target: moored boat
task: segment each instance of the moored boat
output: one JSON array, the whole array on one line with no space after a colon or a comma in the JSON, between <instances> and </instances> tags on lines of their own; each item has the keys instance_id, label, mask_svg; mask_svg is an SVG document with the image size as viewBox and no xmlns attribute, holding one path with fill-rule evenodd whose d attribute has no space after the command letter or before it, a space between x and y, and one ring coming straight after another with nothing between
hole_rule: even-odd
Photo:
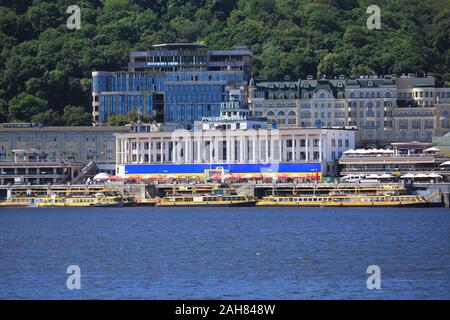
<instances>
[{"instance_id":1,"label":"moored boat","mask_svg":"<svg viewBox=\"0 0 450 320\"><path fill-rule=\"evenodd\" d=\"M200 206L211 207L209 206L230 207L240 207L255 206L257 201L255 198L247 196L231 195L193 195L189 196L185 195L183 196L173 196L163 197L157 204L157 206L185 206L189 207Z\"/></svg>"},{"instance_id":2,"label":"moored boat","mask_svg":"<svg viewBox=\"0 0 450 320\"><path fill-rule=\"evenodd\" d=\"M64 192L54 193L36 204L37 207L120 207L124 206L125 202L132 201L129 199L124 201L124 196L115 191L111 190L102 190L96 191L93 195L91 192L83 193L78 192L76 193Z\"/></svg>"},{"instance_id":3,"label":"moored boat","mask_svg":"<svg viewBox=\"0 0 450 320\"><path fill-rule=\"evenodd\" d=\"M344 195L318 196L309 195L305 196L267 196L258 201L257 206L275 206L279 207L286 206L309 207L368 207L403 206L426 206L430 203L420 196L410 195Z\"/></svg>"}]
</instances>

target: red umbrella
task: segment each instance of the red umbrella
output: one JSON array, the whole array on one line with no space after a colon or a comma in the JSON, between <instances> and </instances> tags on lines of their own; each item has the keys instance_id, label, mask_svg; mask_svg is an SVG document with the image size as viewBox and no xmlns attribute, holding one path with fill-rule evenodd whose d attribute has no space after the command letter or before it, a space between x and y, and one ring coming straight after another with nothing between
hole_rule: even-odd
<instances>
[{"instance_id":1,"label":"red umbrella","mask_svg":"<svg viewBox=\"0 0 450 320\"><path fill-rule=\"evenodd\" d=\"M318 169L316 169L315 176L315 180L318 181L319 180L319 176Z\"/></svg>"},{"instance_id":2,"label":"red umbrella","mask_svg":"<svg viewBox=\"0 0 450 320\"><path fill-rule=\"evenodd\" d=\"M108 178L108 180L112 181L116 181L124 179L123 178L119 176L112 176Z\"/></svg>"},{"instance_id":3,"label":"red umbrella","mask_svg":"<svg viewBox=\"0 0 450 320\"><path fill-rule=\"evenodd\" d=\"M210 179L216 179L214 180L220 179L223 177L219 174L215 174L211 176Z\"/></svg>"}]
</instances>

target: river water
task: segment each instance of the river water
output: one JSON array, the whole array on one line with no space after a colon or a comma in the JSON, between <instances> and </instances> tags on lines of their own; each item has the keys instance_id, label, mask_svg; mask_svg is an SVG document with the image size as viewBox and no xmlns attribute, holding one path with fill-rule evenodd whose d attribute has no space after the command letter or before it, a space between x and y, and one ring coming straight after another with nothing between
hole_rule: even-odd
<instances>
[{"instance_id":1,"label":"river water","mask_svg":"<svg viewBox=\"0 0 450 320\"><path fill-rule=\"evenodd\" d=\"M232 208L150 208L134 208L0 209L0 299L450 299L450 210L443 208ZM367 285L367 267L374 264L380 268L380 289L368 290ZM69 290L66 284L68 278L67 267L72 265L78 266L81 274L80 289Z\"/></svg>"}]
</instances>

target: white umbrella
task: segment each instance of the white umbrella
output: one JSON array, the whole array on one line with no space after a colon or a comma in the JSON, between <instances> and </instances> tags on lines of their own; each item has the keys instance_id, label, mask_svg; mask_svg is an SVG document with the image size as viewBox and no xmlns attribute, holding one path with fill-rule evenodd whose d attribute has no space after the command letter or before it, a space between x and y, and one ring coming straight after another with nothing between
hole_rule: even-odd
<instances>
[{"instance_id":1,"label":"white umbrella","mask_svg":"<svg viewBox=\"0 0 450 320\"><path fill-rule=\"evenodd\" d=\"M355 150L351 149L348 150L342 153L347 154L354 154L355 152Z\"/></svg>"},{"instance_id":2,"label":"white umbrella","mask_svg":"<svg viewBox=\"0 0 450 320\"><path fill-rule=\"evenodd\" d=\"M433 178L444 178L442 176L435 173L432 173L428 175L428 177Z\"/></svg>"},{"instance_id":3,"label":"white umbrella","mask_svg":"<svg viewBox=\"0 0 450 320\"><path fill-rule=\"evenodd\" d=\"M392 178L393 176L389 174L385 173L381 175L380 178Z\"/></svg>"},{"instance_id":4,"label":"white umbrella","mask_svg":"<svg viewBox=\"0 0 450 320\"><path fill-rule=\"evenodd\" d=\"M450 161L446 161L443 163L439 165L442 166L450 165Z\"/></svg>"},{"instance_id":5,"label":"white umbrella","mask_svg":"<svg viewBox=\"0 0 450 320\"><path fill-rule=\"evenodd\" d=\"M435 147L431 147L426 149L425 148L424 152L437 152L441 150Z\"/></svg>"},{"instance_id":6,"label":"white umbrella","mask_svg":"<svg viewBox=\"0 0 450 320\"><path fill-rule=\"evenodd\" d=\"M372 174L366 177L366 178L370 179L375 178L380 178L380 176L376 174Z\"/></svg>"},{"instance_id":7,"label":"white umbrella","mask_svg":"<svg viewBox=\"0 0 450 320\"><path fill-rule=\"evenodd\" d=\"M106 173L100 173L96 175L95 175L93 179L96 180L108 180L110 177L110 175Z\"/></svg>"},{"instance_id":8,"label":"white umbrella","mask_svg":"<svg viewBox=\"0 0 450 320\"><path fill-rule=\"evenodd\" d=\"M408 173L404 175L399 178L413 178L416 176L414 174Z\"/></svg>"},{"instance_id":9,"label":"white umbrella","mask_svg":"<svg viewBox=\"0 0 450 320\"><path fill-rule=\"evenodd\" d=\"M424 174L419 174L415 175L415 178L428 178L428 175Z\"/></svg>"}]
</instances>

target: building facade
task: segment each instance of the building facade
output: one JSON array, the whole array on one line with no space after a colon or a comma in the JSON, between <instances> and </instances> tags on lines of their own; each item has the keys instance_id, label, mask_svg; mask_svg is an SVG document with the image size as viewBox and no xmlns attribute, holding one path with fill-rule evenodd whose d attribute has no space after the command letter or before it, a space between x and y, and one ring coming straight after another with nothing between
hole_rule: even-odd
<instances>
[{"instance_id":1,"label":"building facade","mask_svg":"<svg viewBox=\"0 0 450 320\"><path fill-rule=\"evenodd\" d=\"M55 161L76 162L87 164L94 161L101 171L114 171L115 157L115 138L114 134L117 132L128 132L130 128L124 127L39 127L23 126L21 127L16 124L3 124L0 128L0 162L9 162L14 161L14 154L19 150L27 151L32 150L41 154L44 153L46 161Z\"/></svg>"},{"instance_id":2,"label":"building facade","mask_svg":"<svg viewBox=\"0 0 450 320\"><path fill-rule=\"evenodd\" d=\"M343 176L353 175L367 177L374 175L386 175L390 176L394 179L406 179L410 175L410 179L427 180L433 180L432 174L447 181L450 181L450 166L443 166L441 165L450 159L438 149L434 152L433 143L412 141L406 142L397 142L391 144L391 152L382 152L386 150L373 149L366 153L353 152L344 154L339 160L341 168L340 174Z\"/></svg>"},{"instance_id":3,"label":"building facade","mask_svg":"<svg viewBox=\"0 0 450 320\"><path fill-rule=\"evenodd\" d=\"M255 115L266 117L269 123L279 128L288 127L353 127L358 128L356 137L357 145L366 146L385 146L394 141L418 140L431 142L433 135L442 135L450 131L450 88L437 87L435 78L431 76L424 78L417 78L413 75L397 77L395 75L382 77L372 76L351 77L347 78L342 75L333 79L314 79L310 76L303 80L266 81L267 79L251 80L249 86L249 101L251 109Z\"/></svg>"},{"instance_id":4,"label":"building facade","mask_svg":"<svg viewBox=\"0 0 450 320\"><path fill-rule=\"evenodd\" d=\"M237 129L236 126L207 126L198 126L195 130L176 130L172 132L140 132L120 133L116 134L116 173L123 176L134 175L148 176L157 175L193 176L204 177L206 171L221 168L232 175L249 175L256 176L269 173L275 175L298 175L303 176L312 175L315 171L323 175L336 175L338 167L337 161L343 152L355 146L355 132L351 130L305 128L259 129Z\"/></svg>"},{"instance_id":5,"label":"building facade","mask_svg":"<svg viewBox=\"0 0 450 320\"><path fill-rule=\"evenodd\" d=\"M93 100L93 119L95 123L102 124L107 123L109 117L116 114L125 115L132 110L140 110L143 115L154 119L159 122L176 122L180 124L188 124L205 116L219 116L221 103L228 101L229 90L240 90L245 103L247 99L247 83L250 79L252 69L253 53L245 47L235 47L230 50L212 50L206 45L183 43L153 45L148 51L130 52L130 60L127 72L92 72L93 82L92 90Z\"/></svg>"}]
</instances>

